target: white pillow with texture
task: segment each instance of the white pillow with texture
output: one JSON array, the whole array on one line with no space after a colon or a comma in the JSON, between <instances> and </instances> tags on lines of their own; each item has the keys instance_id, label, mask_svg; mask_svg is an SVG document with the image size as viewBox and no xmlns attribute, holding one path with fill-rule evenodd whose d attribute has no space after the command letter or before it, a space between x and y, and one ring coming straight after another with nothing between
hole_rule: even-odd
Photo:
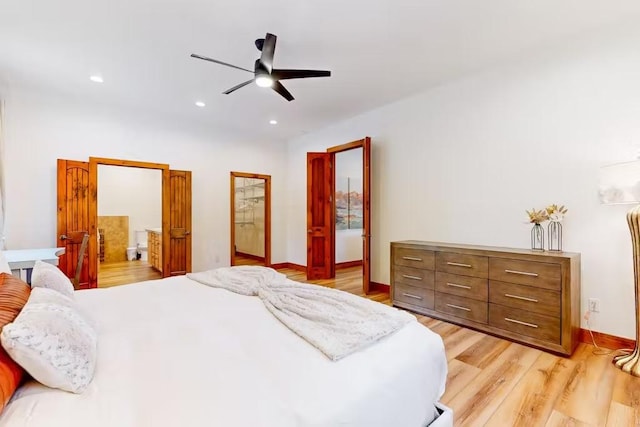
<instances>
[{"instance_id":1,"label":"white pillow with texture","mask_svg":"<svg viewBox=\"0 0 640 427\"><path fill-rule=\"evenodd\" d=\"M70 280L58 267L48 263L40 261L36 261L32 272L31 281L31 287L33 288L40 287L52 289L57 291L68 297L73 298L74 294L74 288L72 283Z\"/></svg>"},{"instance_id":2,"label":"white pillow with texture","mask_svg":"<svg viewBox=\"0 0 640 427\"><path fill-rule=\"evenodd\" d=\"M55 290L41 287L37 287L32 289L31 293L29 297L29 302L36 303L52 303L73 308L93 329L97 330L97 325L90 312L87 311L80 306L76 304L74 299L67 296Z\"/></svg>"},{"instance_id":3,"label":"white pillow with texture","mask_svg":"<svg viewBox=\"0 0 640 427\"><path fill-rule=\"evenodd\" d=\"M12 274L11 269L4 255L3 251L0 251L0 273L5 273Z\"/></svg>"},{"instance_id":4,"label":"white pillow with texture","mask_svg":"<svg viewBox=\"0 0 640 427\"><path fill-rule=\"evenodd\" d=\"M36 288L32 293L26 305L13 322L4 326L0 335L0 342L11 358L21 366L35 379L46 386L76 393L82 393L90 383L93 377L97 354L97 334L85 319L71 306L50 302L36 302L49 298Z\"/></svg>"},{"instance_id":5,"label":"white pillow with texture","mask_svg":"<svg viewBox=\"0 0 640 427\"><path fill-rule=\"evenodd\" d=\"M42 287L36 287L31 290L29 297L28 302L33 304L46 303L51 303L73 308L76 308L75 305L74 299L71 298L53 289L46 288Z\"/></svg>"}]
</instances>

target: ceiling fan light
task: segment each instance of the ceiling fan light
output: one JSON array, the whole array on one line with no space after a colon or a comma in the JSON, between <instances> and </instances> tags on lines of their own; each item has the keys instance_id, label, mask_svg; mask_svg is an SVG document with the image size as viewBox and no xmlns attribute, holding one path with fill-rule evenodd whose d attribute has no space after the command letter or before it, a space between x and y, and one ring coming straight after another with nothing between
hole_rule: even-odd
<instances>
[{"instance_id":1,"label":"ceiling fan light","mask_svg":"<svg viewBox=\"0 0 640 427\"><path fill-rule=\"evenodd\" d=\"M272 87L274 82L272 78L268 76L263 75L261 76L256 77L255 81L257 85L257 86L262 87L269 88L267 87Z\"/></svg>"}]
</instances>

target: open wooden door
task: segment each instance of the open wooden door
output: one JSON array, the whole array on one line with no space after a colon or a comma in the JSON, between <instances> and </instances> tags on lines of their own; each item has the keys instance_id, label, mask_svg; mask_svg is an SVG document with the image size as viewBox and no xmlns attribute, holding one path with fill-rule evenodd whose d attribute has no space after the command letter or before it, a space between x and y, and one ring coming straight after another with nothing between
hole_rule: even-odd
<instances>
[{"instance_id":1,"label":"open wooden door","mask_svg":"<svg viewBox=\"0 0 640 427\"><path fill-rule=\"evenodd\" d=\"M329 279L335 277L335 263L334 238L335 220L333 206L334 183L333 174L333 153L307 153L307 279Z\"/></svg>"},{"instance_id":2,"label":"open wooden door","mask_svg":"<svg viewBox=\"0 0 640 427\"><path fill-rule=\"evenodd\" d=\"M170 245L164 245L165 251L163 255L163 277L181 275L191 272L192 266L192 249L191 220L192 208L191 171L182 171L170 170L163 174L163 192L168 193L163 195L169 201L170 209L168 224L163 224L163 239L169 239Z\"/></svg>"},{"instance_id":3,"label":"open wooden door","mask_svg":"<svg viewBox=\"0 0 640 427\"><path fill-rule=\"evenodd\" d=\"M89 207L91 194L90 193L89 163L71 160L57 159L57 230L56 243L58 247L65 247L65 252L59 259L59 267L71 280L75 275L78 259L78 254L84 235L90 233L90 212ZM97 285L96 274L90 275L88 257L84 257L82 270L79 284L79 288L91 288Z\"/></svg>"},{"instance_id":4,"label":"open wooden door","mask_svg":"<svg viewBox=\"0 0 640 427\"><path fill-rule=\"evenodd\" d=\"M371 238L371 230L372 226L371 221L371 140L369 136L363 139L328 148L327 153L333 154L332 160L335 164L335 154L355 149L362 149L362 179L363 185L362 189L363 193L363 219L362 242L363 291L366 295L370 292L371 284L370 278ZM332 177L332 184L335 188L336 172L334 167ZM335 216L334 219L334 231L332 239L335 251ZM335 202L332 202L332 212L335 212ZM332 260L335 262L335 253Z\"/></svg>"},{"instance_id":5,"label":"open wooden door","mask_svg":"<svg viewBox=\"0 0 640 427\"><path fill-rule=\"evenodd\" d=\"M370 171L371 159L371 148L370 137L367 137L362 140L363 156L363 231L362 235L363 241L363 292L367 295L370 291L370 272L371 268L370 264L371 246L371 175Z\"/></svg>"}]
</instances>

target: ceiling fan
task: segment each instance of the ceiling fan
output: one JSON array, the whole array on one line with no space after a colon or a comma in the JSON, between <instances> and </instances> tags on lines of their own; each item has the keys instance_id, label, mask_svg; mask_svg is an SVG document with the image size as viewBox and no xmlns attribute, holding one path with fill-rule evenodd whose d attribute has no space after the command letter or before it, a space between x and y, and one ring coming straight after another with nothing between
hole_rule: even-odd
<instances>
[{"instance_id":1,"label":"ceiling fan","mask_svg":"<svg viewBox=\"0 0 640 427\"><path fill-rule=\"evenodd\" d=\"M208 61L248 72L255 74L253 78L229 89L222 93L229 94L255 81L256 84L261 87L270 87L283 97L289 101L295 100L293 96L280 82L279 80L318 77L330 77L332 72L323 70L278 69L273 69L273 59L277 37L271 33L267 33L265 38L255 40L255 44L257 49L262 52L260 58L256 60L253 71L214 59L191 53L191 57Z\"/></svg>"}]
</instances>

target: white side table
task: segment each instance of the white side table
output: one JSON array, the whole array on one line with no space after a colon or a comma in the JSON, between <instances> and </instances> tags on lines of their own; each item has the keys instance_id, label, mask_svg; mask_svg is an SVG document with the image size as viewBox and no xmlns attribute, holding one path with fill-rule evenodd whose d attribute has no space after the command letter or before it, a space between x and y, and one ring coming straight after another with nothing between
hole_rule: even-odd
<instances>
[{"instance_id":1,"label":"white side table","mask_svg":"<svg viewBox=\"0 0 640 427\"><path fill-rule=\"evenodd\" d=\"M58 248L23 249L19 250L5 250L3 253L14 275L20 278L22 269L26 271L26 282L30 284L31 280L31 273L36 261L42 261L58 266L58 257L66 252L64 247Z\"/></svg>"}]
</instances>

